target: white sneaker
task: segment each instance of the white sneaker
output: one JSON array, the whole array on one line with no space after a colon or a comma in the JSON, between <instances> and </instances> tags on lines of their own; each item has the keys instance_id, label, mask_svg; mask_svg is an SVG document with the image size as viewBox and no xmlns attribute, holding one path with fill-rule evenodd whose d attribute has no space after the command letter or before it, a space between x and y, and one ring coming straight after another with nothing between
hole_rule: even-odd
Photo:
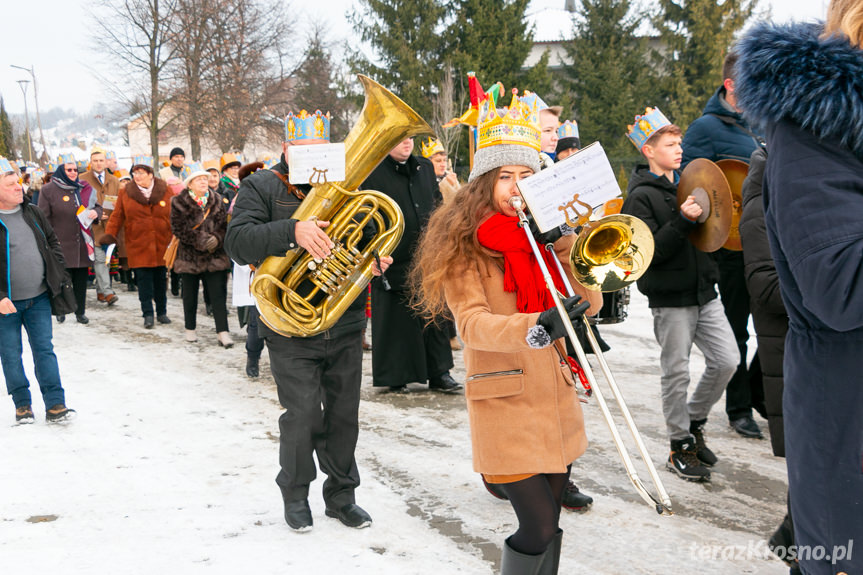
<instances>
[{"instance_id":1,"label":"white sneaker","mask_svg":"<svg viewBox=\"0 0 863 575\"><path fill-rule=\"evenodd\" d=\"M188 342L197 342L197 339L196 330L187 330L189 329L185 330L185 340Z\"/></svg>"},{"instance_id":2,"label":"white sneaker","mask_svg":"<svg viewBox=\"0 0 863 575\"><path fill-rule=\"evenodd\" d=\"M234 343L230 336L229 332L225 331L217 333L217 338L220 346L227 348L231 348L234 344Z\"/></svg>"}]
</instances>

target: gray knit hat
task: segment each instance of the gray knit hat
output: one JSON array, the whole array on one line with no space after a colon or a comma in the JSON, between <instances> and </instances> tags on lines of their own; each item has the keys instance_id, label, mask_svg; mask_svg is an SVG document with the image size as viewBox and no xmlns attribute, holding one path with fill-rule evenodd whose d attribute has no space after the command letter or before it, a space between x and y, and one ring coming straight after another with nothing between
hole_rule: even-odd
<instances>
[{"instance_id":1,"label":"gray knit hat","mask_svg":"<svg viewBox=\"0 0 863 575\"><path fill-rule=\"evenodd\" d=\"M481 148L474 154L474 164L468 179L468 183L493 169L508 165L527 166L536 173L540 172L540 152L526 145L512 144L500 144Z\"/></svg>"}]
</instances>

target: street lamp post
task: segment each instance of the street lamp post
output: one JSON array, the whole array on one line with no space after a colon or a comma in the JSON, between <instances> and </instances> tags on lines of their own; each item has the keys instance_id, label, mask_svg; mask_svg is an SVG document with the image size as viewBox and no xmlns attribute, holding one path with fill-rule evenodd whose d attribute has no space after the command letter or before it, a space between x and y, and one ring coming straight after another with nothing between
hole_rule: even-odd
<instances>
[{"instance_id":1,"label":"street lamp post","mask_svg":"<svg viewBox=\"0 0 863 575\"><path fill-rule=\"evenodd\" d=\"M44 138L41 121L38 103L38 93L34 67L27 68L15 65L10 65L11 67L27 71L31 76L34 87L34 96L37 118L37 123L39 130L40 141L42 148L42 153L40 161L48 161L47 149Z\"/></svg>"},{"instance_id":2,"label":"street lamp post","mask_svg":"<svg viewBox=\"0 0 863 575\"><path fill-rule=\"evenodd\" d=\"M28 85L30 81L28 80L18 80L17 82L21 88L23 93L25 110L25 127L28 151L27 149L28 157L28 161L32 162L32 146L30 132L29 117L26 94Z\"/></svg>"}]
</instances>

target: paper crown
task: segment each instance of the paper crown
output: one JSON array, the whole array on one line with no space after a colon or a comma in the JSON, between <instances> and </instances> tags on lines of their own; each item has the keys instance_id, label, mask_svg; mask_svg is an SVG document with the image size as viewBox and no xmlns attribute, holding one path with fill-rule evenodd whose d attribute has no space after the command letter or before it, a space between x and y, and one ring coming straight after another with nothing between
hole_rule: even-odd
<instances>
[{"instance_id":1,"label":"paper crown","mask_svg":"<svg viewBox=\"0 0 863 575\"><path fill-rule=\"evenodd\" d=\"M69 163L77 164L73 154L69 153L70 154L60 154L57 161L57 165Z\"/></svg>"},{"instance_id":2,"label":"paper crown","mask_svg":"<svg viewBox=\"0 0 863 575\"><path fill-rule=\"evenodd\" d=\"M440 153L446 154L446 151L439 139L434 138L430 138L424 142L421 142L421 152L422 156L426 158L430 158L434 155Z\"/></svg>"},{"instance_id":3,"label":"paper crown","mask_svg":"<svg viewBox=\"0 0 863 575\"><path fill-rule=\"evenodd\" d=\"M264 159L264 168L266 169L270 169L276 165L279 161L278 159L270 157Z\"/></svg>"},{"instance_id":4,"label":"paper crown","mask_svg":"<svg viewBox=\"0 0 863 575\"><path fill-rule=\"evenodd\" d=\"M640 151L650 137L653 136L659 129L672 124L658 108L646 107L644 115L639 115L635 117L633 125L629 125L627 136L636 147Z\"/></svg>"},{"instance_id":5,"label":"paper crown","mask_svg":"<svg viewBox=\"0 0 863 575\"><path fill-rule=\"evenodd\" d=\"M107 151L103 148L100 146L95 146L90 150L90 154L91 158L94 154L101 154L105 155L107 160Z\"/></svg>"},{"instance_id":6,"label":"paper crown","mask_svg":"<svg viewBox=\"0 0 863 575\"><path fill-rule=\"evenodd\" d=\"M540 96L526 89L520 99L523 103L530 107L534 106L534 102L537 106L537 110L540 111L547 109L554 114L559 116L562 110L562 106L549 106L544 102Z\"/></svg>"},{"instance_id":7,"label":"paper crown","mask_svg":"<svg viewBox=\"0 0 863 575\"><path fill-rule=\"evenodd\" d=\"M192 162L194 163L184 165L184 173L187 169L189 173L192 173L202 171L206 171L206 170L202 163L198 162Z\"/></svg>"},{"instance_id":8,"label":"paper crown","mask_svg":"<svg viewBox=\"0 0 863 575\"><path fill-rule=\"evenodd\" d=\"M132 160L132 167L139 166L139 165L144 166L150 167L152 171L154 165L154 161L152 156L140 155L135 155Z\"/></svg>"},{"instance_id":9,"label":"paper crown","mask_svg":"<svg viewBox=\"0 0 863 575\"><path fill-rule=\"evenodd\" d=\"M58 167L58 165L54 163L50 162L49 161L46 165L46 169L48 173L53 174L56 170Z\"/></svg>"},{"instance_id":10,"label":"paper crown","mask_svg":"<svg viewBox=\"0 0 863 575\"><path fill-rule=\"evenodd\" d=\"M513 97L509 108L497 109L492 98L484 100L481 104L479 113L478 136L477 150L501 144L511 144L527 146L539 151L541 134L538 116L539 109L535 100L529 105L517 96L517 89L512 89Z\"/></svg>"},{"instance_id":11,"label":"paper crown","mask_svg":"<svg viewBox=\"0 0 863 575\"><path fill-rule=\"evenodd\" d=\"M211 170L220 171L220 167L219 160L208 160L203 163L204 170Z\"/></svg>"},{"instance_id":12,"label":"paper crown","mask_svg":"<svg viewBox=\"0 0 863 575\"><path fill-rule=\"evenodd\" d=\"M112 150L106 150L105 153L106 159L116 159L116 153Z\"/></svg>"},{"instance_id":13,"label":"paper crown","mask_svg":"<svg viewBox=\"0 0 863 575\"><path fill-rule=\"evenodd\" d=\"M330 113L324 114L319 110L316 110L314 114L309 114L304 108L297 116L290 112L285 118L285 141L294 141L312 139L321 139L330 140Z\"/></svg>"},{"instance_id":14,"label":"paper crown","mask_svg":"<svg viewBox=\"0 0 863 575\"><path fill-rule=\"evenodd\" d=\"M14 172L16 170L12 166L8 159L4 157L0 157L0 175L4 175L10 172Z\"/></svg>"},{"instance_id":15,"label":"paper crown","mask_svg":"<svg viewBox=\"0 0 863 575\"><path fill-rule=\"evenodd\" d=\"M574 121L567 120L559 126L557 131L559 139L568 138L579 138L579 132L577 123Z\"/></svg>"}]
</instances>

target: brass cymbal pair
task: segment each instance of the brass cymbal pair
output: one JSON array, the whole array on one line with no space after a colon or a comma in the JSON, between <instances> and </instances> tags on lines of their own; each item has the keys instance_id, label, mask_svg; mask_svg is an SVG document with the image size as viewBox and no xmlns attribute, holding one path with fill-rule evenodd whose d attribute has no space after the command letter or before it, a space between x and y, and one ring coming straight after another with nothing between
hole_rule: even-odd
<instances>
[{"instance_id":1,"label":"brass cymbal pair","mask_svg":"<svg viewBox=\"0 0 863 575\"><path fill-rule=\"evenodd\" d=\"M700 157L689 163L681 175L678 185L677 201L679 206L683 204L689 196L693 196L696 202L702 209L702 214L697 221L699 225L689 234L689 239L697 249L706 252L713 252L722 247L735 251L740 251L739 221L742 209L741 191L743 182L748 172L748 165L742 161L730 159L714 162Z\"/></svg>"}]
</instances>

